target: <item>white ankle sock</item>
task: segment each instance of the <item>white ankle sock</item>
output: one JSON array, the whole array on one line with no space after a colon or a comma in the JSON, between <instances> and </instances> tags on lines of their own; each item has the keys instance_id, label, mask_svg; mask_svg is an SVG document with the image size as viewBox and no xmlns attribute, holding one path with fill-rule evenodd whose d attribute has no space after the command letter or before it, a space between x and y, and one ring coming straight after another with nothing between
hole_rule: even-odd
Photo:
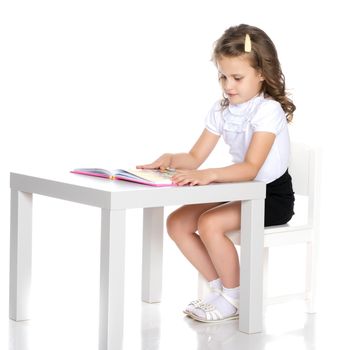
<instances>
[{"instance_id":1,"label":"white ankle sock","mask_svg":"<svg viewBox=\"0 0 350 350\"><path fill-rule=\"evenodd\" d=\"M213 280L208 282L209 287L213 290L213 289L217 289L222 290L223 286L220 278Z\"/></svg>"},{"instance_id":2,"label":"white ankle sock","mask_svg":"<svg viewBox=\"0 0 350 350\"><path fill-rule=\"evenodd\" d=\"M204 299L205 304L206 303L209 303L218 296L218 292L217 294L216 290L222 290L223 286L221 281L219 277L218 279L207 282L210 288L210 292L208 293Z\"/></svg>"},{"instance_id":3,"label":"white ankle sock","mask_svg":"<svg viewBox=\"0 0 350 350\"><path fill-rule=\"evenodd\" d=\"M234 306L225 299L222 295L218 295L218 296L210 301L206 301L206 303L213 305L221 314L223 318L225 318L236 313L237 310L235 306ZM227 296L232 299L239 299L239 287L233 288L227 288L223 287L223 293ZM205 312L199 308L193 309L193 313L200 317L205 317Z\"/></svg>"},{"instance_id":4,"label":"white ankle sock","mask_svg":"<svg viewBox=\"0 0 350 350\"><path fill-rule=\"evenodd\" d=\"M233 288L227 288L223 287L223 293L233 299L238 299L239 301L240 295L240 286Z\"/></svg>"}]
</instances>

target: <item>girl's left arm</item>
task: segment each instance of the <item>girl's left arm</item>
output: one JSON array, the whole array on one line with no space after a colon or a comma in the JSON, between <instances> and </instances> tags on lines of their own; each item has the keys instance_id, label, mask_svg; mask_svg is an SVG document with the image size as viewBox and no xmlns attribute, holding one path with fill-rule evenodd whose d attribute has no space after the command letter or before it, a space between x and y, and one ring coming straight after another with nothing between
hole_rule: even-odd
<instances>
[{"instance_id":1,"label":"girl's left arm","mask_svg":"<svg viewBox=\"0 0 350 350\"><path fill-rule=\"evenodd\" d=\"M252 139L243 162L231 165L226 167L198 170L178 171L176 175L173 177L173 181L178 185L204 185L213 182L230 182L249 181L254 179L257 175L260 169L264 163L270 151L276 136L274 133L266 132L255 132L252 137Z\"/></svg>"}]
</instances>

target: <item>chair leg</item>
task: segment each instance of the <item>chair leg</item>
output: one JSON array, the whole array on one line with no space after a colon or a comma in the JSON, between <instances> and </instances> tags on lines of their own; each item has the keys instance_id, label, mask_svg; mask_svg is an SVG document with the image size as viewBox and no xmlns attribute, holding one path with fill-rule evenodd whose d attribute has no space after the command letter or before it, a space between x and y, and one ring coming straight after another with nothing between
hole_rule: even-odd
<instances>
[{"instance_id":1,"label":"chair leg","mask_svg":"<svg viewBox=\"0 0 350 350\"><path fill-rule=\"evenodd\" d=\"M198 298L204 299L203 298L210 292L208 284L205 278L199 273L198 274Z\"/></svg>"},{"instance_id":2,"label":"chair leg","mask_svg":"<svg viewBox=\"0 0 350 350\"><path fill-rule=\"evenodd\" d=\"M316 313L316 292L317 272L318 250L317 244L314 242L309 242L307 243L306 266L306 309L307 313Z\"/></svg>"},{"instance_id":3,"label":"chair leg","mask_svg":"<svg viewBox=\"0 0 350 350\"><path fill-rule=\"evenodd\" d=\"M268 304L268 281L269 283L268 276L268 271L269 253L269 249L268 247L264 247L264 251L263 270L263 303L264 313L266 310L266 308Z\"/></svg>"}]
</instances>

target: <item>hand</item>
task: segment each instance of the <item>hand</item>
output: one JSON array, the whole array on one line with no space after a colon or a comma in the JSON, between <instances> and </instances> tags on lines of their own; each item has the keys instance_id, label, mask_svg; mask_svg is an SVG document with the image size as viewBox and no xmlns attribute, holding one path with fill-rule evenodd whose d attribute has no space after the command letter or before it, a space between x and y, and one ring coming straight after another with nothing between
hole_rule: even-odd
<instances>
[{"instance_id":1,"label":"hand","mask_svg":"<svg viewBox=\"0 0 350 350\"><path fill-rule=\"evenodd\" d=\"M173 183L174 183L180 186L187 185L192 185L190 186L199 185L205 185L215 181L215 176L212 170L208 169L204 169L206 170L177 170L175 175L172 178Z\"/></svg>"},{"instance_id":2,"label":"hand","mask_svg":"<svg viewBox=\"0 0 350 350\"><path fill-rule=\"evenodd\" d=\"M171 167L172 155L173 154L167 153L161 156L156 160L153 162L149 164L140 165L136 166L136 168L141 169L156 169L165 170Z\"/></svg>"}]
</instances>

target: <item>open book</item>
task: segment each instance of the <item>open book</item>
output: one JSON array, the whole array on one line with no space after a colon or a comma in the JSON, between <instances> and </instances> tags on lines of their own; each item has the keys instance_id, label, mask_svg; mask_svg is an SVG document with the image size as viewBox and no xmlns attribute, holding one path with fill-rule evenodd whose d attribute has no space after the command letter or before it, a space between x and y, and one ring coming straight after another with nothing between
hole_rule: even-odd
<instances>
[{"instance_id":1,"label":"open book","mask_svg":"<svg viewBox=\"0 0 350 350\"><path fill-rule=\"evenodd\" d=\"M113 180L124 180L152 186L172 186L173 184L171 178L175 173L175 170L169 169L163 171L156 169L127 169L129 170L118 169L110 171L105 169L97 168L78 168L71 171L73 173L92 176L107 178Z\"/></svg>"}]
</instances>

